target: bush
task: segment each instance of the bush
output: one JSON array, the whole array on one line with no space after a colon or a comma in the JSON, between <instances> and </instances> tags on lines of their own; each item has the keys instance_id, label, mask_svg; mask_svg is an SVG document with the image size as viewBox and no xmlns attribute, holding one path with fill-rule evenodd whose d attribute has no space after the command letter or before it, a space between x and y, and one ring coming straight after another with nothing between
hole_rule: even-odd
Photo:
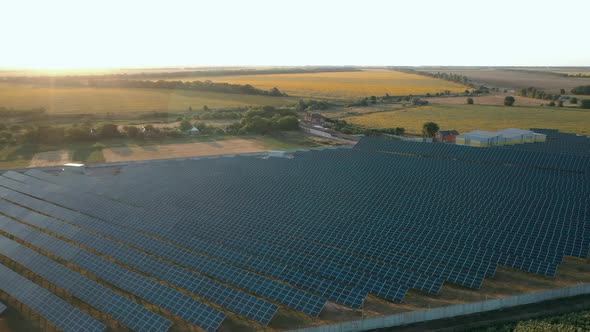
<instances>
[{"instance_id":1,"label":"bush","mask_svg":"<svg viewBox=\"0 0 590 332\"><path fill-rule=\"evenodd\" d=\"M3 130L5 131L0 131L0 144L12 143L14 140L12 132Z\"/></svg>"},{"instance_id":2,"label":"bush","mask_svg":"<svg viewBox=\"0 0 590 332\"><path fill-rule=\"evenodd\" d=\"M506 96L504 100L504 105L507 106L513 106L515 102L515 98L512 96Z\"/></svg>"},{"instance_id":3,"label":"bush","mask_svg":"<svg viewBox=\"0 0 590 332\"><path fill-rule=\"evenodd\" d=\"M189 121L185 119L186 120L182 120L179 125L179 129L182 131L187 131L193 128L192 124Z\"/></svg>"},{"instance_id":4,"label":"bush","mask_svg":"<svg viewBox=\"0 0 590 332\"><path fill-rule=\"evenodd\" d=\"M14 124L9 127L10 131L14 132L18 132L22 130L22 126L17 124Z\"/></svg>"},{"instance_id":5,"label":"bush","mask_svg":"<svg viewBox=\"0 0 590 332\"><path fill-rule=\"evenodd\" d=\"M580 108L585 109L590 109L590 100L588 99L584 99L586 100L581 100L580 103Z\"/></svg>"},{"instance_id":6,"label":"bush","mask_svg":"<svg viewBox=\"0 0 590 332\"><path fill-rule=\"evenodd\" d=\"M557 106L555 105L557 104L553 101L552 101L548 103L548 106L553 107Z\"/></svg>"},{"instance_id":7,"label":"bush","mask_svg":"<svg viewBox=\"0 0 590 332\"><path fill-rule=\"evenodd\" d=\"M557 106L559 107L563 107L564 105L563 101L559 100L561 101L558 101Z\"/></svg>"},{"instance_id":8,"label":"bush","mask_svg":"<svg viewBox=\"0 0 590 332\"><path fill-rule=\"evenodd\" d=\"M467 98L467 104L471 105L474 104L474 99L472 98Z\"/></svg>"},{"instance_id":9,"label":"bush","mask_svg":"<svg viewBox=\"0 0 590 332\"><path fill-rule=\"evenodd\" d=\"M579 103L578 102L578 99L576 97L572 97L570 100L570 103L575 104Z\"/></svg>"}]
</instances>

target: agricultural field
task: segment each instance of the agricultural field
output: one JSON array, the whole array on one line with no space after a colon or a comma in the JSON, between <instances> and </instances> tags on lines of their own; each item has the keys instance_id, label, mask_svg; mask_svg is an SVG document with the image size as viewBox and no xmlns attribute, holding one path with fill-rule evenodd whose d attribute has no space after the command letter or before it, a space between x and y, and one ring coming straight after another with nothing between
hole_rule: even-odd
<instances>
[{"instance_id":1,"label":"agricultural field","mask_svg":"<svg viewBox=\"0 0 590 332\"><path fill-rule=\"evenodd\" d=\"M194 109L200 109L205 105L211 108L229 108L251 106L281 106L293 102L291 98L206 92L181 90L139 89L86 88L80 87L68 88L35 87L23 85L0 83L0 107L19 109L27 109L45 107L49 113L57 114L70 113L78 114L91 113L112 113L166 111L185 111L190 106Z\"/></svg>"},{"instance_id":2,"label":"agricultural field","mask_svg":"<svg viewBox=\"0 0 590 332\"><path fill-rule=\"evenodd\" d=\"M590 135L590 110L585 110L573 108L541 107L516 107L473 105L431 105L369 114L343 118L348 122L367 128L381 128L404 127L407 132L420 133L422 124L428 121L437 122L442 129L455 129L462 133L477 129L484 130L495 130L512 127L517 128L554 128L564 132L572 132L586 135Z\"/></svg>"},{"instance_id":3,"label":"agricultural field","mask_svg":"<svg viewBox=\"0 0 590 332\"><path fill-rule=\"evenodd\" d=\"M510 94L490 94L488 95L476 96L472 97L474 100L474 104L479 105L491 105L504 106L504 98ZM458 97L451 96L453 97L438 97L424 98L433 104L463 105L465 105L468 97L464 96ZM519 96L515 96L516 101L515 104L517 106L539 106L548 103L549 101ZM575 105L566 105L569 106L577 106Z\"/></svg>"},{"instance_id":4,"label":"agricultural field","mask_svg":"<svg viewBox=\"0 0 590 332\"><path fill-rule=\"evenodd\" d=\"M284 74L244 75L209 77L188 77L178 78L170 77L169 80L195 81L210 80L214 82L223 82L235 84L249 84L260 89L268 90L274 87L295 97L337 99L352 99L374 95L381 96L386 94L395 95L423 94L441 92L448 90L452 92L463 92L467 87L460 84L418 75L382 69L368 69L363 71Z\"/></svg>"},{"instance_id":5,"label":"agricultural field","mask_svg":"<svg viewBox=\"0 0 590 332\"><path fill-rule=\"evenodd\" d=\"M465 76L477 83L492 87L497 87L503 89L516 89L530 87L535 87L550 93L558 93L562 88L568 91L577 86L590 84L590 78L583 78L563 77L540 71L536 71L532 70L528 71L518 70L520 71L498 68L451 68L417 68L417 70L429 72L446 72Z\"/></svg>"}]
</instances>

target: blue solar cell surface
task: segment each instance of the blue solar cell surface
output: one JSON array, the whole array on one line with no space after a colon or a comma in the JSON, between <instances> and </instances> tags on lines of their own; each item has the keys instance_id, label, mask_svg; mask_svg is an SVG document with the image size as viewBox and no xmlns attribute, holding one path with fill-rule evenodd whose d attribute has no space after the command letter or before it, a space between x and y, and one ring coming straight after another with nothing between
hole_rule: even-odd
<instances>
[{"instance_id":1,"label":"blue solar cell surface","mask_svg":"<svg viewBox=\"0 0 590 332\"><path fill-rule=\"evenodd\" d=\"M106 330L106 326L102 323L87 315L76 308L42 287L23 277L7 267L0 264L0 289L23 304L60 329L66 332L101 332Z\"/></svg>"},{"instance_id":2,"label":"blue solar cell surface","mask_svg":"<svg viewBox=\"0 0 590 332\"><path fill-rule=\"evenodd\" d=\"M367 293L401 303L409 289L437 294L445 281L478 290L485 278L493 277L499 264L554 277L564 256L588 257L590 243L590 138L543 129L549 138L547 142L480 149L446 144L430 144L364 137L354 148L294 153L294 158L267 158L241 157L134 164L123 167L120 173L110 176L92 176L65 172L55 176L36 170L21 173L7 172L0 178L0 198L59 219L51 222L57 233L111 256L117 255L112 239L126 244L115 248L134 248L155 256L144 272L169 281L173 277L158 271L161 258L283 305L317 316L328 300L356 308L361 307ZM124 249L118 259L132 265L145 259L135 249ZM99 233L111 240L94 244L87 233ZM23 221L42 227L38 217L29 213ZM20 219L19 212L12 207L13 216ZM9 207L0 203L0 211Z\"/></svg>"}]
</instances>

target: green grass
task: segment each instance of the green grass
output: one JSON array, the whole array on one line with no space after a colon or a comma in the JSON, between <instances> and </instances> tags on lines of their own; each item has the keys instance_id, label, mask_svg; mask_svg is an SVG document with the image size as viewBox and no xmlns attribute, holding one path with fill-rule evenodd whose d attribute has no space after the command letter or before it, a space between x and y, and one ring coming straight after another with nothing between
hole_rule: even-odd
<instances>
[{"instance_id":1,"label":"green grass","mask_svg":"<svg viewBox=\"0 0 590 332\"><path fill-rule=\"evenodd\" d=\"M264 105L281 106L293 102L294 98L275 97L180 90L154 89L68 88L35 87L23 85L0 83L0 107L19 109L27 109L45 107L50 114L67 113L83 114L135 112L165 111L176 112L187 110L190 105L194 110L201 109L206 105L211 108L227 108Z\"/></svg>"},{"instance_id":2,"label":"green grass","mask_svg":"<svg viewBox=\"0 0 590 332\"><path fill-rule=\"evenodd\" d=\"M477 129L484 130L495 130L512 127L519 128L554 128L566 132L572 132L586 135L590 134L590 110L585 110L574 108L542 107L516 107L473 105L447 105L433 104L435 105L400 110L396 110L343 118L348 122L368 128L380 128L403 127L409 132L420 133L423 122L432 121L438 123L442 129L455 129L462 133Z\"/></svg>"}]
</instances>

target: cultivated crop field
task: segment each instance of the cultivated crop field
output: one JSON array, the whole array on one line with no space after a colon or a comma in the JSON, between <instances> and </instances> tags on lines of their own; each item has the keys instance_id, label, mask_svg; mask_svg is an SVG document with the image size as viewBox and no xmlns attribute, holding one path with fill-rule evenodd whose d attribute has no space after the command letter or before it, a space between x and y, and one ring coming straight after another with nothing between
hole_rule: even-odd
<instances>
[{"instance_id":1,"label":"cultivated crop field","mask_svg":"<svg viewBox=\"0 0 590 332\"><path fill-rule=\"evenodd\" d=\"M466 76L475 82L493 87L513 89L533 87L552 93L558 93L562 88L568 91L577 86L590 84L590 78L562 77L539 71L529 70L531 71L518 71L499 68L464 68L460 69L436 68L423 69L418 70L430 72L446 72Z\"/></svg>"},{"instance_id":2,"label":"cultivated crop field","mask_svg":"<svg viewBox=\"0 0 590 332\"><path fill-rule=\"evenodd\" d=\"M249 84L257 88L266 90L276 87L292 96L311 98L344 99L351 99L373 95L380 96L387 94L396 95L423 94L441 92L448 90L452 92L462 92L468 88L460 84L418 75L382 69L367 70L350 72L334 72L254 75L221 76L215 77L195 77L169 78L169 80L180 80L184 81L207 80L237 84Z\"/></svg>"},{"instance_id":3,"label":"cultivated crop field","mask_svg":"<svg viewBox=\"0 0 590 332\"><path fill-rule=\"evenodd\" d=\"M79 87L69 88L36 87L24 85L0 83L0 107L19 109L27 109L45 107L49 113L105 113L167 111L180 111L187 110L190 105L194 109L199 109L206 105L212 108L225 108L247 106L258 106L263 105L280 106L293 101L290 98L220 93L182 90L138 89L86 88Z\"/></svg>"},{"instance_id":4,"label":"cultivated crop field","mask_svg":"<svg viewBox=\"0 0 590 332\"><path fill-rule=\"evenodd\" d=\"M590 135L590 110L570 108L485 106L481 105L433 105L431 106L418 107L344 118L348 122L368 128L380 128L403 127L409 132L420 133L422 124L428 121L437 122L442 129L455 129L462 133L477 129L484 130L495 130L512 127L517 128L555 128L565 132L573 132L586 135Z\"/></svg>"},{"instance_id":5,"label":"cultivated crop field","mask_svg":"<svg viewBox=\"0 0 590 332\"><path fill-rule=\"evenodd\" d=\"M475 105L491 105L504 106L504 98L510 94L491 94L489 95L476 96L472 97ZM437 97L425 98L433 104L466 105L468 97L462 96L460 97ZM518 96L515 96L516 101L515 104L517 106L539 106L542 104L546 104L550 101ZM566 105L569 106L577 106L575 105Z\"/></svg>"}]
</instances>

